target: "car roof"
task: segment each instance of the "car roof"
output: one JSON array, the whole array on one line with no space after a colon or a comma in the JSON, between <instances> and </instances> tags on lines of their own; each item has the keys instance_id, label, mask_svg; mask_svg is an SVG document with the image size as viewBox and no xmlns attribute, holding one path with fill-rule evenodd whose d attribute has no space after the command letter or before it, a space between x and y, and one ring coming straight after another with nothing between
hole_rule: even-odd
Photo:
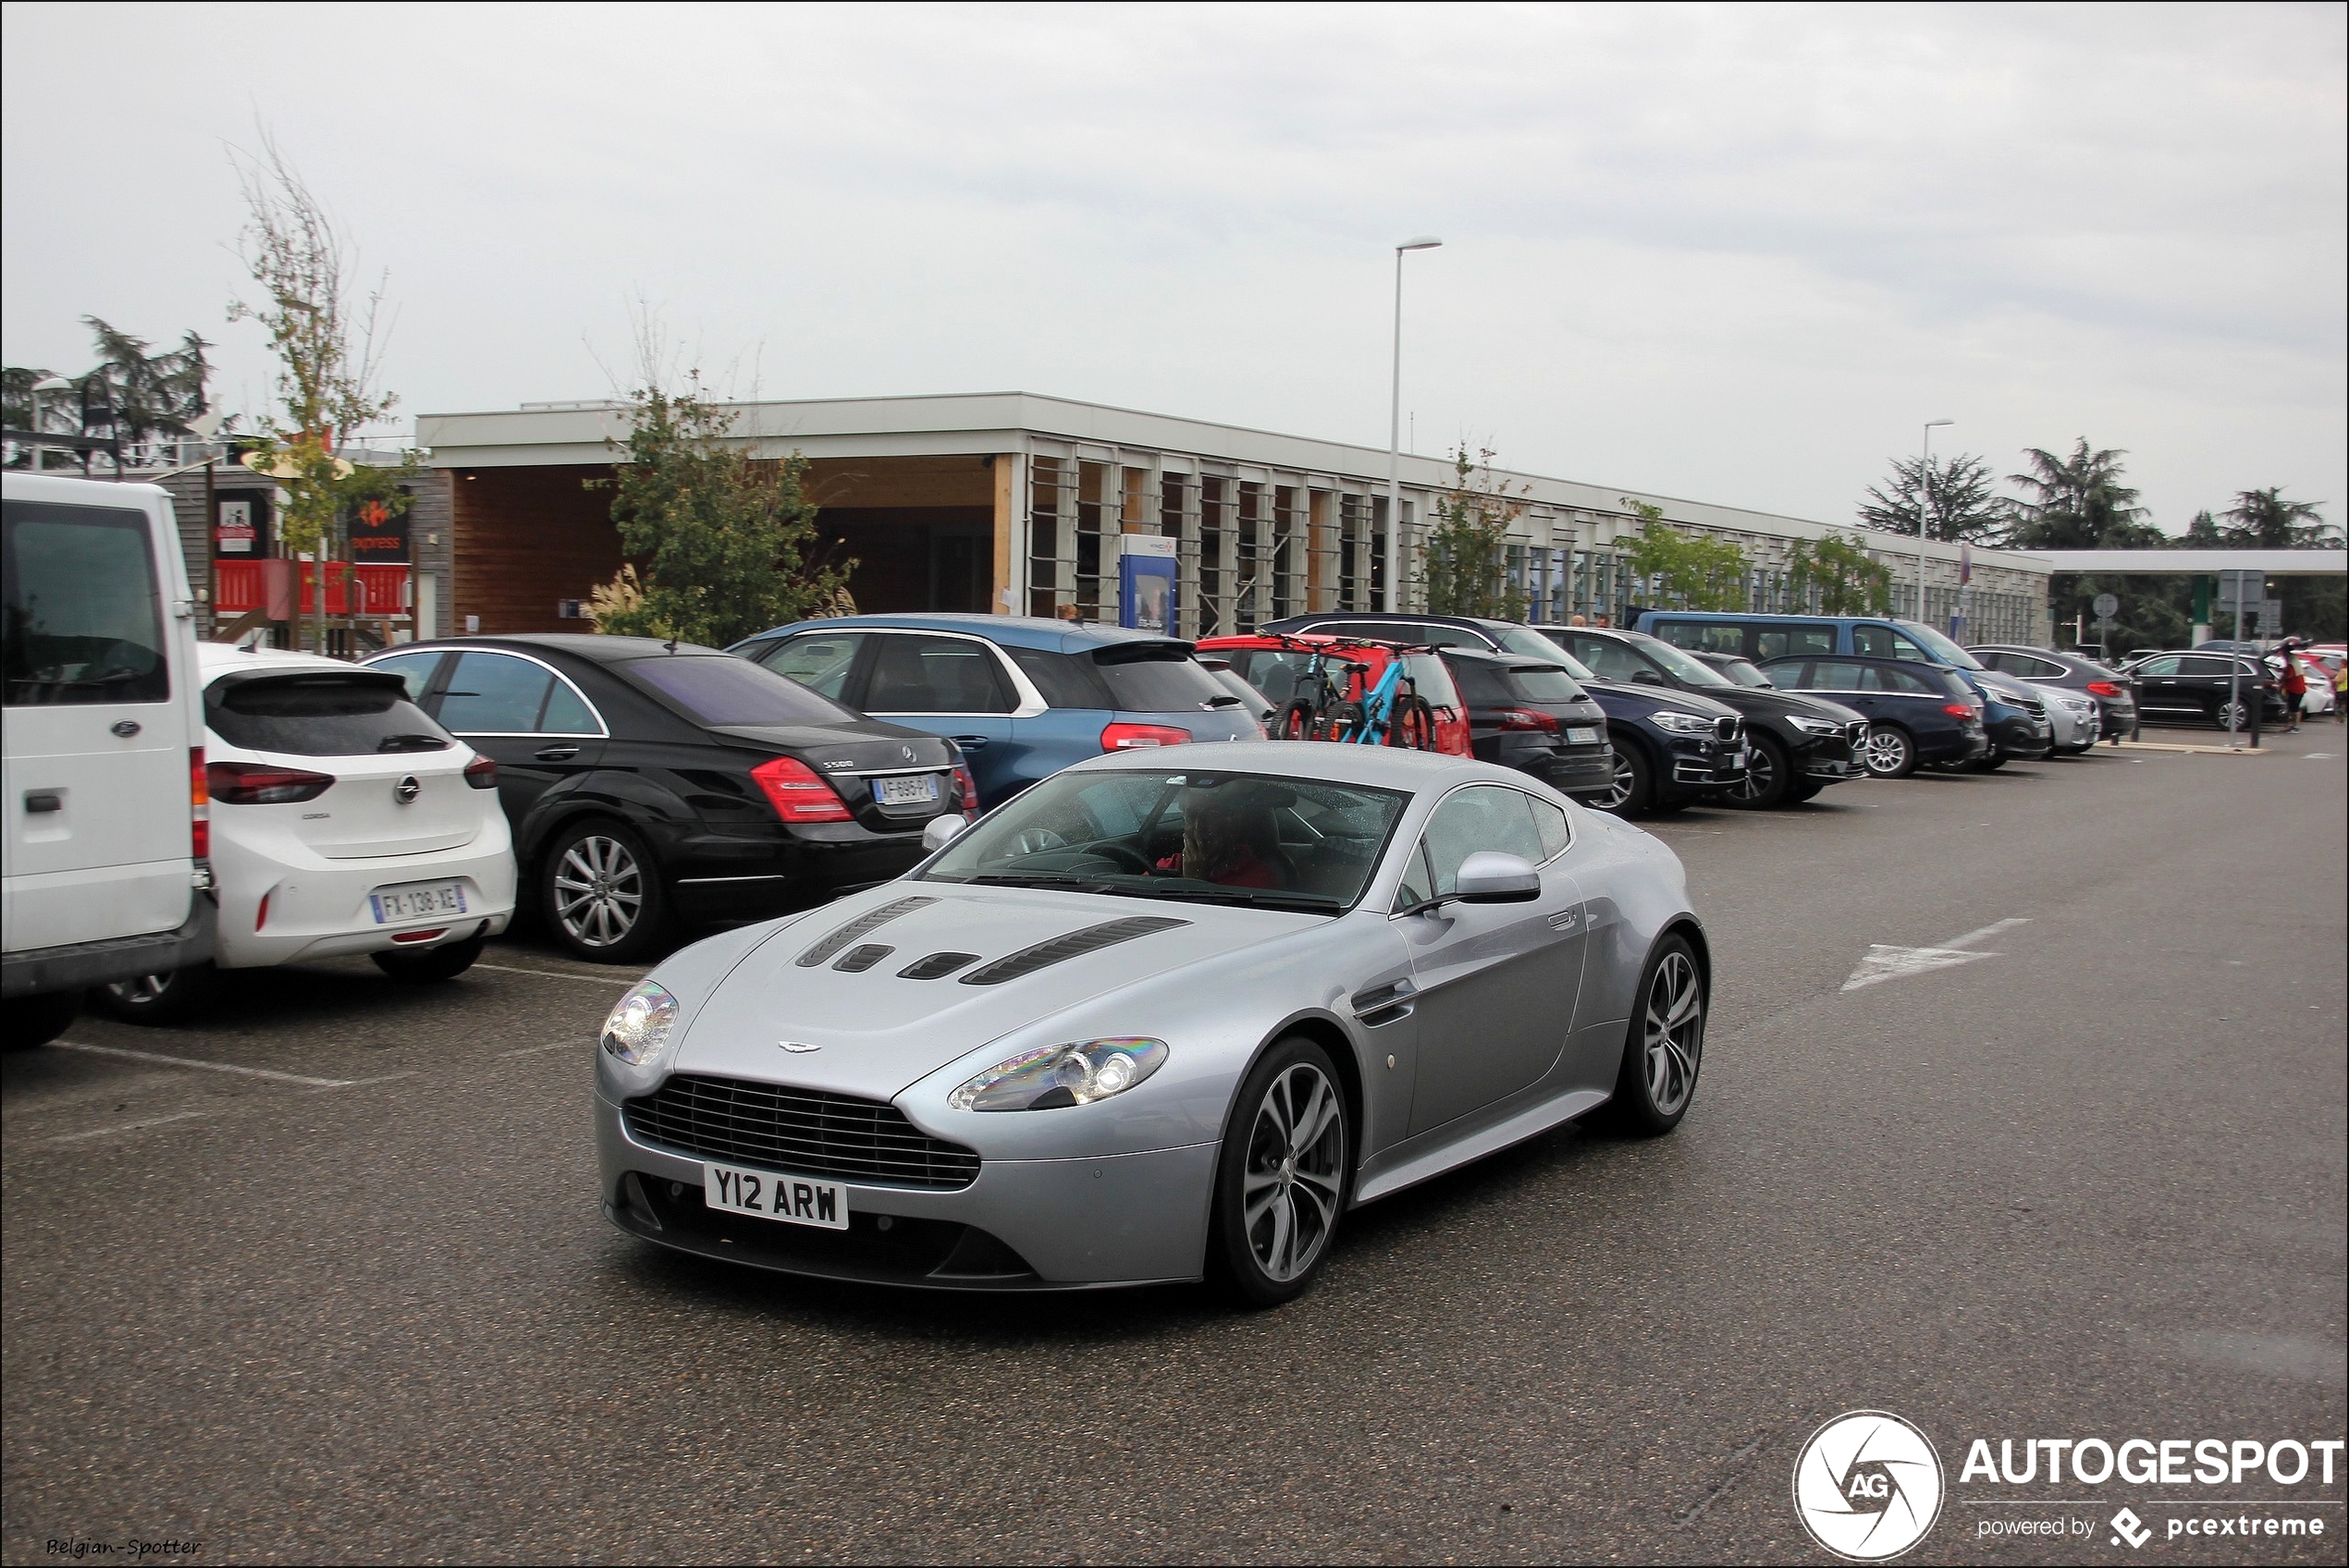
<instances>
[{"instance_id":1,"label":"car roof","mask_svg":"<svg viewBox=\"0 0 2349 1568\"><path fill-rule=\"evenodd\" d=\"M1184 640L1159 633L1096 623L1066 621L1046 618L1004 616L968 612L939 612L935 613L874 614L813 619L771 629L744 641L762 640L812 631L870 628L951 631L981 636L1001 645L1069 653L1084 652L1113 645L1140 643L1184 643Z\"/></svg>"},{"instance_id":2,"label":"car roof","mask_svg":"<svg viewBox=\"0 0 2349 1568\"><path fill-rule=\"evenodd\" d=\"M1105 753L1072 766L1064 772L1143 771L1157 773L1188 770L1235 772L1425 792L1480 778L1525 788L1531 781L1523 772L1436 752L1310 741L1243 741L1193 743L1175 750Z\"/></svg>"},{"instance_id":3,"label":"car roof","mask_svg":"<svg viewBox=\"0 0 2349 1568\"><path fill-rule=\"evenodd\" d=\"M653 638L583 633L514 633L460 637L393 645L368 656L369 661L390 655L422 651L499 650L528 653L561 653L604 664L666 655L723 655L724 650L686 643L674 643Z\"/></svg>"}]
</instances>

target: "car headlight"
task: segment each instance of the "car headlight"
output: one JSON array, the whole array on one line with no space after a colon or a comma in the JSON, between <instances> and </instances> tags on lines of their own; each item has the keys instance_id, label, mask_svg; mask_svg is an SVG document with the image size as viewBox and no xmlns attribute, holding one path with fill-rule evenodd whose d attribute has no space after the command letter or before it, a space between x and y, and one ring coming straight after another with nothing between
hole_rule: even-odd
<instances>
[{"instance_id":1,"label":"car headlight","mask_svg":"<svg viewBox=\"0 0 2349 1568\"><path fill-rule=\"evenodd\" d=\"M1845 725L1838 721L1802 716L1789 716L1789 722L1799 730L1807 734L1818 736L1840 736L1844 732Z\"/></svg>"},{"instance_id":2,"label":"car headlight","mask_svg":"<svg viewBox=\"0 0 2349 1568\"><path fill-rule=\"evenodd\" d=\"M1682 734L1699 734L1710 736L1716 734L1716 721L1702 716L1674 711L1659 711L1651 716L1653 721L1665 729Z\"/></svg>"},{"instance_id":3,"label":"car headlight","mask_svg":"<svg viewBox=\"0 0 2349 1568\"><path fill-rule=\"evenodd\" d=\"M655 1061L665 1048L679 1011L677 998L658 983L646 980L631 988L609 1014L601 1034L602 1048L631 1066L645 1067Z\"/></svg>"},{"instance_id":4,"label":"car headlight","mask_svg":"<svg viewBox=\"0 0 2349 1568\"><path fill-rule=\"evenodd\" d=\"M1168 1047L1162 1040L1137 1037L1111 1037L1030 1050L1002 1062L965 1083L948 1096L949 1107L959 1110L1001 1111L1049 1109L1087 1104L1124 1092L1150 1077L1167 1060Z\"/></svg>"}]
</instances>

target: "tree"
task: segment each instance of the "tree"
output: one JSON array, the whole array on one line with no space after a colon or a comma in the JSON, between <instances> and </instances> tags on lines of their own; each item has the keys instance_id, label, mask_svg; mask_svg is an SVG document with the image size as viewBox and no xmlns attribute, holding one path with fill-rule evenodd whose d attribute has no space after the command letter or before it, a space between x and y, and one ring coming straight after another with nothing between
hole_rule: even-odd
<instances>
[{"instance_id":1,"label":"tree","mask_svg":"<svg viewBox=\"0 0 2349 1568\"><path fill-rule=\"evenodd\" d=\"M2121 483L2123 449L2092 450L2082 437L2069 458L2058 458L2045 449L2028 448L2024 454L2030 472L2008 476L2027 498L2013 503L2014 521L2004 543L2017 549L2081 549L2163 546L2169 541L2145 521L2148 513L2136 504L2140 492Z\"/></svg>"},{"instance_id":2,"label":"tree","mask_svg":"<svg viewBox=\"0 0 2349 1568\"><path fill-rule=\"evenodd\" d=\"M1892 472L1884 484L1870 487L1857 515L1861 527L1916 538L1922 508L1928 538L1949 542L1989 543L2001 537L2011 521L2008 503L1994 494L1995 482L1985 460L1976 455L1961 455L1946 459L1894 459Z\"/></svg>"},{"instance_id":3,"label":"tree","mask_svg":"<svg viewBox=\"0 0 2349 1568\"><path fill-rule=\"evenodd\" d=\"M158 437L190 435L190 422L205 411L209 364L204 351L213 346L192 331L184 333L179 349L152 353L147 340L125 333L92 314L81 319L93 332L100 362L84 379L84 406L104 406L111 415L113 435L125 442L145 443Z\"/></svg>"},{"instance_id":4,"label":"tree","mask_svg":"<svg viewBox=\"0 0 2349 1568\"><path fill-rule=\"evenodd\" d=\"M1665 606L1711 612L1745 609L1747 560L1740 547L1727 539L1678 532L1664 521L1660 506L1626 496L1623 503L1643 521L1642 532L1633 542L1627 557L1634 574L1653 584L1652 592Z\"/></svg>"},{"instance_id":5,"label":"tree","mask_svg":"<svg viewBox=\"0 0 2349 1568\"><path fill-rule=\"evenodd\" d=\"M262 155L237 161L248 217L240 251L263 302L231 301L229 320L254 319L267 331L278 365L276 388L281 411L261 422L263 466L283 484L289 498L279 518L279 536L289 553L311 553L320 563L316 606L318 647L326 646L326 562L346 508L374 499L395 514L407 508L409 494L395 481L415 466L412 454L402 471L359 471L337 458L337 443L388 414L397 397L379 388L378 321L387 274L362 299L355 279L355 258L342 232L271 140L264 137Z\"/></svg>"},{"instance_id":6,"label":"tree","mask_svg":"<svg viewBox=\"0 0 2349 1568\"><path fill-rule=\"evenodd\" d=\"M2277 549L2341 548L2342 529L2325 521L2318 508L2323 504L2289 501L2281 496L2280 486L2239 492L2234 506L2220 514L2230 525L2221 536L2226 543L2242 546Z\"/></svg>"},{"instance_id":7,"label":"tree","mask_svg":"<svg viewBox=\"0 0 2349 1568\"><path fill-rule=\"evenodd\" d=\"M810 556L818 509L804 492L805 457L762 461L726 443L738 416L707 402L695 379L675 395L651 385L634 394L631 434L613 447L623 455L612 478L586 483L613 489L612 519L632 562L593 596L589 608L597 631L725 646L756 631L832 609L844 596L854 559L837 565Z\"/></svg>"},{"instance_id":8,"label":"tree","mask_svg":"<svg viewBox=\"0 0 2349 1568\"><path fill-rule=\"evenodd\" d=\"M1509 484L1490 469L1491 449L1482 450L1472 462L1464 442L1454 455L1455 481L1434 503L1435 523L1427 535L1422 570L1429 613L1518 619L1523 613L1523 597L1507 582L1507 530L1525 513L1530 486Z\"/></svg>"},{"instance_id":9,"label":"tree","mask_svg":"<svg viewBox=\"0 0 2349 1568\"><path fill-rule=\"evenodd\" d=\"M1814 544L1798 540L1788 554L1789 586L1799 606L1816 598L1817 613L1831 615L1886 613L1888 609L1892 584L1892 570L1873 558L1857 537L1846 538L1829 532Z\"/></svg>"}]
</instances>

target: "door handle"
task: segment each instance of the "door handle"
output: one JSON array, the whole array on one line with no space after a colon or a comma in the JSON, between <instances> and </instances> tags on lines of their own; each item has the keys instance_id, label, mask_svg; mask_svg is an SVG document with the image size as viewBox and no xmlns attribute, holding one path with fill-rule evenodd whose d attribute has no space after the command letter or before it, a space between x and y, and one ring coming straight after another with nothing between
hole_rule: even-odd
<instances>
[{"instance_id":1,"label":"door handle","mask_svg":"<svg viewBox=\"0 0 2349 1568\"><path fill-rule=\"evenodd\" d=\"M982 735L965 735L951 737L954 743L965 752L972 752L984 749L989 742L989 737Z\"/></svg>"},{"instance_id":2,"label":"door handle","mask_svg":"<svg viewBox=\"0 0 2349 1568\"><path fill-rule=\"evenodd\" d=\"M28 791L24 797L24 809L29 814L55 813L62 810L63 803L61 795L54 791Z\"/></svg>"},{"instance_id":3,"label":"door handle","mask_svg":"<svg viewBox=\"0 0 2349 1568\"><path fill-rule=\"evenodd\" d=\"M560 744L542 748L534 753L535 760L552 762L566 761L577 755L580 747L571 744Z\"/></svg>"}]
</instances>

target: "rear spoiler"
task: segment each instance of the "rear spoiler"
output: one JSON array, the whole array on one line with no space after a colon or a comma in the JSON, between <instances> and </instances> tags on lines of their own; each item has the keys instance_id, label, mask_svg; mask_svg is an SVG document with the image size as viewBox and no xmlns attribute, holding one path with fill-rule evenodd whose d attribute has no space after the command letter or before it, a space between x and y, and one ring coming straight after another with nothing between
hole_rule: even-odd
<instances>
[{"instance_id":1,"label":"rear spoiler","mask_svg":"<svg viewBox=\"0 0 2349 1568\"><path fill-rule=\"evenodd\" d=\"M405 696L406 680L398 673L353 668L342 670L308 668L295 669L261 668L228 671L213 678L205 687L205 703L208 707L221 707L230 690L261 682L308 685L388 689Z\"/></svg>"}]
</instances>

